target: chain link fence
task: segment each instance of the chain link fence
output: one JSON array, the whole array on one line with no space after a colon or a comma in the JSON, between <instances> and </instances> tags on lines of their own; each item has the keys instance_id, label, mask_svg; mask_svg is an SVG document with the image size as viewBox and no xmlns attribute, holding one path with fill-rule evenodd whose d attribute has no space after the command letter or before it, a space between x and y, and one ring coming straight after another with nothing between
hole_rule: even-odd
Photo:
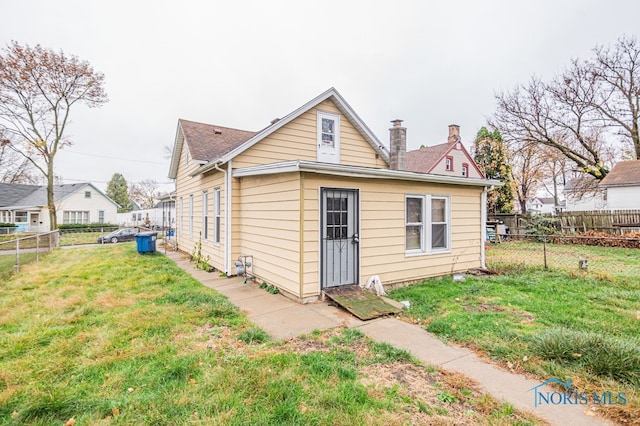
<instances>
[{"instance_id":1,"label":"chain link fence","mask_svg":"<svg viewBox=\"0 0 640 426\"><path fill-rule=\"evenodd\" d=\"M552 235L517 235L507 234L494 239L486 245L486 267L497 271L522 267L538 267L542 269L560 269L582 275L591 275L609 279L613 278L631 280L640 280L640 238Z\"/></svg>"},{"instance_id":2,"label":"chain link fence","mask_svg":"<svg viewBox=\"0 0 640 426\"><path fill-rule=\"evenodd\" d=\"M42 255L58 247L60 243L60 237L58 230L34 235L20 236L12 235L5 237L0 241L0 279L4 279L14 273L19 272L21 266L34 261L38 261Z\"/></svg>"}]
</instances>

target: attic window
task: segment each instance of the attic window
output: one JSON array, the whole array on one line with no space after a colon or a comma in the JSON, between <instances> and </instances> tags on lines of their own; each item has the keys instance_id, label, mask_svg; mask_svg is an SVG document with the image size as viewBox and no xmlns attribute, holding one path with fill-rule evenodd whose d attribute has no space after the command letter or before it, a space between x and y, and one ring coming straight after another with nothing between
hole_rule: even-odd
<instances>
[{"instance_id":1,"label":"attic window","mask_svg":"<svg viewBox=\"0 0 640 426\"><path fill-rule=\"evenodd\" d=\"M461 148L461 143L459 142L457 143L456 144L455 149L460 150Z\"/></svg>"},{"instance_id":2,"label":"attic window","mask_svg":"<svg viewBox=\"0 0 640 426\"><path fill-rule=\"evenodd\" d=\"M464 177L468 177L468 165L467 163L463 163L462 168L462 176Z\"/></svg>"},{"instance_id":3,"label":"attic window","mask_svg":"<svg viewBox=\"0 0 640 426\"><path fill-rule=\"evenodd\" d=\"M448 171L453 171L453 157L451 156L447 156L445 160L445 170Z\"/></svg>"},{"instance_id":4,"label":"attic window","mask_svg":"<svg viewBox=\"0 0 640 426\"><path fill-rule=\"evenodd\" d=\"M340 143L340 116L335 114L318 111L317 116L317 142L318 150L317 154L318 161L337 164L339 163Z\"/></svg>"},{"instance_id":5,"label":"attic window","mask_svg":"<svg viewBox=\"0 0 640 426\"><path fill-rule=\"evenodd\" d=\"M90 199L91 197L91 191L85 191L84 194L84 198L86 199Z\"/></svg>"}]
</instances>

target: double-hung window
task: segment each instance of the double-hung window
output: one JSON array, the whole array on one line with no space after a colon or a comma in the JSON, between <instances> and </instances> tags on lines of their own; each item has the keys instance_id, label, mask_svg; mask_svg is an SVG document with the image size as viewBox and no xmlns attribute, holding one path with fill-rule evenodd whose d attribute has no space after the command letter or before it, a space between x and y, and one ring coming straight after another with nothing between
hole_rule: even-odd
<instances>
[{"instance_id":1,"label":"double-hung window","mask_svg":"<svg viewBox=\"0 0 640 426\"><path fill-rule=\"evenodd\" d=\"M189 236L193 238L193 229L194 215L193 217L194 206L193 195L189 195L189 203L188 207L189 211L188 212L188 224Z\"/></svg>"},{"instance_id":2,"label":"double-hung window","mask_svg":"<svg viewBox=\"0 0 640 426\"><path fill-rule=\"evenodd\" d=\"M214 221L215 219L214 226L214 243L219 244L221 239L221 205L220 188L214 188Z\"/></svg>"},{"instance_id":3,"label":"double-hung window","mask_svg":"<svg viewBox=\"0 0 640 426\"><path fill-rule=\"evenodd\" d=\"M405 199L405 230L406 234L405 245L405 250L407 254L414 254L429 253L441 251L445 251L450 249L450 223L449 200L449 196L423 195L407 195Z\"/></svg>"},{"instance_id":4,"label":"double-hung window","mask_svg":"<svg viewBox=\"0 0 640 426\"><path fill-rule=\"evenodd\" d=\"M203 235L203 239L206 240L208 239L208 206L209 208L208 199L208 193L207 191L203 191L202 196L202 219Z\"/></svg>"}]
</instances>

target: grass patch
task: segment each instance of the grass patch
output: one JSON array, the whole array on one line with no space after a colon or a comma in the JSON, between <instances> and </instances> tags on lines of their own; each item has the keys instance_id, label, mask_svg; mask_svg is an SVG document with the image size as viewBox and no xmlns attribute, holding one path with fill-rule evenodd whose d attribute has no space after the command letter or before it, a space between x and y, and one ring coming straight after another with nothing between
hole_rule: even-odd
<instances>
[{"instance_id":1,"label":"grass patch","mask_svg":"<svg viewBox=\"0 0 640 426\"><path fill-rule=\"evenodd\" d=\"M636 314L640 306L640 282L623 279L605 279L601 277L579 276L557 270L545 271L522 267L515 273L510 271L497 276L483 277L467 276L466 282L455 282L449 277L428 280L420 284L391 291L390 298L411 301L411 308L404 313L406 320L421 325L441 338L475 348L512 370L533 373L542 381L552 377L569 378L591 391L626 391L628 398L627 405L607 408L610 417L618 420L635 419L640 413L640 397L638 391L640 364L640 338L637 331L640 324Z\"/></svg>"},{"instance_id":2,"label":"grass patch","mask_svg":"<svg viewBox=\"0 0 640 426\"><path fill-rule=\"evenodd\" d=\"M195 280L162 255L138 255L132 243L55 251L39 263L28 265L22 272L0 283L0 424L63 424L73 418L76 425L111 424L381 424L423 424L429 422L485 423L516 422L535 424L535 418L516 412L496 417L483 409L492 400L474 390L463 393L438 369L419 366L406 352L372 342L358 330L336 329L284 341L272 341L224 297ZM453 394L457 400L438 401L437 392Z\"/></svg>"},{"instance_id":3,"label":"grass patch","mask_svg":"<svg viewBox=\"0 0 640 426\"><path fill-rule=\"evenodd\" d=\"M531 347L534 354L551 361L558 361L563 364L578 366L597 376L608 377L633 386L640 386L640 346L631 342L614 338L604 334L563 329L552 329L543 333L535 338Z\"/></svg>"}]
</instances>

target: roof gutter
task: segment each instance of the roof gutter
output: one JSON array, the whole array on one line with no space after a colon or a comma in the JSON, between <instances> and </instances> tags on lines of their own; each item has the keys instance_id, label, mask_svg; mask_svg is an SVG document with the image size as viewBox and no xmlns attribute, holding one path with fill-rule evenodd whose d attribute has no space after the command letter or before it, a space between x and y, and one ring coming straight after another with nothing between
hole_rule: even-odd
<instances>
[{"instance_id":1,"label":"roof gutter","mask_svg":"<svg viewBox=\"0 0 640 426\"><path fill-rule=\"evenodd\" d=\"M497 186L503 186L502 181L491 179L482 179L463 177L439 175L387 169L381 169L313 162L311 161L298 160L237 169L233 171L233 176L238 177L253 176L294 172L308 172L349 177L401 180L434 183L450 184L487 187L492 185Z\"/></svg>"}]
</instances>

